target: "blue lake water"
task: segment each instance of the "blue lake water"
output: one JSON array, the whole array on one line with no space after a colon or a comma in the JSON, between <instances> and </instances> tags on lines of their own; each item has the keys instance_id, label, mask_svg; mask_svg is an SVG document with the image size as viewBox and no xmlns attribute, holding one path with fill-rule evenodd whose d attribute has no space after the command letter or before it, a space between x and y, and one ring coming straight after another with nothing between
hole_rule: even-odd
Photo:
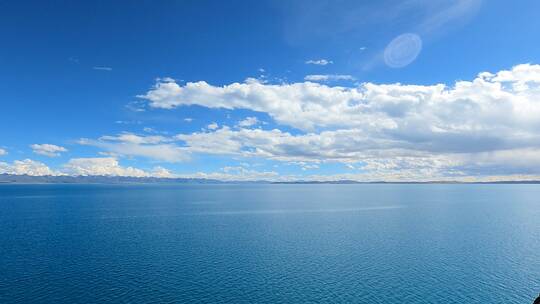
<instances>
[{"instance_id":1,"label":"blue lake water","mask_svg":"<svg viewBox=\"0 0 540 304\"><path fill-rule=\"evenodd\" d=\"M351 303L531 303L540 291L540 185L119 185L0 185L0 303Z\"/></svg>"}]
</instances>

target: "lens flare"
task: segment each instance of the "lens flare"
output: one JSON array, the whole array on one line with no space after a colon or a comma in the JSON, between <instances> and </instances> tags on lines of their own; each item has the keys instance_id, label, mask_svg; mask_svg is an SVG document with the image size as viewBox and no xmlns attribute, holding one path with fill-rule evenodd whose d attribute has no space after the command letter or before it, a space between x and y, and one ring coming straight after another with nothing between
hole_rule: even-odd
<instances>
[{"instance_id":1,"label":"lens flare","mask_svg":"<svg viewBox=\"0 0 540 304\"><path fill-rule=\"evenodd\" d=\"M390 67L395 68L401 68L407 66L415 60L419 54L422 48L422 41L419 35L412 33L405 33L393 39L387 46L384 52L384 60L386 64Z\"/></svg>"}]
</instances>

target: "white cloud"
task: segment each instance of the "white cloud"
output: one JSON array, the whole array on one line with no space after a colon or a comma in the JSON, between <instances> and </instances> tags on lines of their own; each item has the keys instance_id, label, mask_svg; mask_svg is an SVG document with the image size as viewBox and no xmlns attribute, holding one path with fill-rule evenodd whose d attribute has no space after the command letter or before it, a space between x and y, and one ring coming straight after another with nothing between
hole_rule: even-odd
<instances>
[{"instance_id":1,"label":"white cloud","mask_svg":"<svg viewBox=\"0 0 540 304\"><path fill-rule=\"evenodd\" d=\"M187 122L192 122L193 120L193 118L184 118L184 121Z\"/></svg>"},{"instance_id":2,"label":"white cloud","mask_svg":"<svg viewBox=\"0 0 540 304\"><path fill-rule=\"evenodd\" d=\"M33 144L29 147L31 147L34 153L50 157L56 157L60 156L61 152L67 152L67 149L63 147L51 144Z\"/></svg>"},{"instance_id":3,"label":"white cloud","mask_svg":"<svg viewBox=\"0 0 540 304\"><path fill-rule=\"evenodd\" d=\"M94 66L93 68L94 70L107 71L112 71L112 68L111 67L103 66Z\"/></svg>"},{"instance_id":4,"label":"white cloud","mask_svg":"<svg viewBox=\"0 0 540 304\"><path fill-rule=\"evenodd\" d=\"M288 162L334 162L349 163L379 159L393 158L397 156L403 156L420 159L433 157L428 152L416 148L416 146L399 140L370 138L368 134L359 129L355 129L328 131L295 135L276 129L271 130L251 129L242 128L234 131L226 126L213 132L198 132L190 134L179 134L174 137L184 143L185 152L194 153L215 154L262 158Z\"/></svg>"},{"instance_id":5,"label":"white cloud","mask_svg":"<svg viewBox=\"0 0 540 304\"><path fill-rule=\"evenodd\" d=\"M160 167L155 167L153 171L149 172L133 167L124 167L120 165L117 159L110 157L106 158L78 158L70 159L68 163L64 164L63 171L67 174L75 176L118 176L141 177L174 177L167 169Z\"/></svg>"},{"instance_id":6,"label":"white cloud","mask_svg":"<svg viewBox=\"0 0 540 304\"><path fill-rule=\"evenodd\" d=\"M0 148L0 156L6 155L9 153L4 149Z\"/></svg>"},{"instance_id":7,"label":"white cloud","mask_svg":"<svg viewBox=\"0 0 540 304\"><path fill-rule=\"evenodd\" d=\"M317 60L308 60L304 63L308 64L319 65L321 65L323 66L334 63L333 62L333 61L325 59L319 59Z\"/></svg>"},{"instance_id":8,"label":"white cloud","mask_svg":"<svg viewBox=\"0 0 540 304\"><path fill-rule=\"evenodd\" d=\"M309 75L305 76L304 80L309 81L321 82L336 81L348 80L349 81L354 81L355 79L354 77L350 75L330 74L316 74L312 75Z\"/></svg>"},{"instance_id":9,"label":"white cloud","mask_svg":"<svg viewBox=\"0 0 540 304\"><path fill-rule=\"evenodd\" d=\"M112 141L128 143L133 144L156 144L171 141L165 137L161 136L140 136L130 133L123 133L117 136L102 136L99 140L106 141Z\"/></svg>"},{"instance_id":10,"label":"white cloud","mask_svg":"<svg viewBox=\"0 0 540 304\"><path fill-rule=\"evenodd\" d=\"M117 124L125 125L136 124L140 124L143 122L139 121L128 121L118 120L114 122Z\"/></svg>"},{"instance_id":11,"label":"white cloud","mask_svg":"<svg viewBox=\"0 0 540 304\"><path fill-rule=\"evenodd\" d=\"M194 103L211 108L245 109L267 113L279 123L309 132L295 136L277 130L265 131L232 130L223 128L213 133L198 133L179 135L179 139L185 140L189 151L204 153L236 153L287 160L302 160L311 159L350 162L379 158L387 166L394 157L418 157L430 159L443 159L452 167L458 162L472 170L474 164L463 159L478 159L479 153L491 153L497 151L513 151L509 153L526 153L540 148L540 135L537 131L540 127L540 65L523 64L497 73L481 73L471 81L458 81L452 87L443 84L429 85L376 84L366 82L355 88L322 85L314 83L264 84L256 82L236 83L222 87L211 86L204 82L189 83L182 87L173 83L159 84L144 96L153 107L170 108Z\"/></svg>"},{"instance_id":12,"label":"white cloud","mask_svg":"<svg viewBox=\"0 0 540 304\"><path fill-rule=\"evenodd\" d=\"M358 128L375 138L390 137L423 143L433 140L450 144L467 143L480 141L479 147L486 149L485 145L509 142L529 142L537 137L536 128L540 126L540 75L540 66L525 64L495 74L481 73L473 81L458 81L451 88L443 84L429 85L377 84L365 83L353 88L330 86L310 82L289 84L235 83L221 87L213 86L205 82L187 83L184 87L172 82L159 83L143 97L154 108L170 108L195 104L210 108L245 109L267 113L279 123L308 131L317 128Z\"/></svg>"},{"instance_id":13,"label":"white cloud","mask_svg":"<svg viewBox=\"0 0 540 304\"><path fill-rule=\"evenodd\" d=\"M472 149L468 151L439 151L438 147L388 138L370 138L370 134L358 129L336 130L294 135L277 129L269 130L240 128L234 130L225 126L216 130L177 135L157 141L152 139L146 139L142 136L134 135L141 138L132 142L147 143L152 149L159 150L163 142L168 142L169 147L178 151L186 159L193 154L210 154L246 158L265 159L297 164L304 170L317 169L322 163L341 163L352 169L362 171L356 177L370 180L387 178L393 180L402 179L406 180L421 179L461 178L465 176L499 174L540 174L540 148L515 148L504 150L481 152ZM109 142L111 151L119 151L123 143ZM121 138L110 136L104 136L101 138Z\"/></svg>"},{"instance_id":14,"label":"white cloud","mask_svg":"<svg viewBox=\"0 0 540 304\"><path fill-rule=\"evenodd\" d=\"M281 178L277 172L271 171L259 171L247 169L240 166L236 167L232 166L222 168L220 172L200 172L189 174L178 175L179 177L188 178L195 178L212 179L224 181L274 181L281 180Z\"/></svg>"},{"instance_id":15,"label":"white cloud","mask_svg":"<svg viewBox=\"0 0 540 304\"><path fill-rule=\"evenodd\" d=\"M302 161L298 162L291 162L288 164L296 165L300 166L303 171L315 169L319 169L319 165L318 164L310 163Z\"/></svg>"},{"instance_id":16,"label":"white cloud","mask_svg":"<svg viewBox=\"0 0 540 304\"><path fill-rule=\"evenodd\" d=\"M170 171L162 167L154 167L150 172L132 167L124 167L119 164L117 159L110 157L106 158L74 158L65 163L60 170L53 170L43 163L29 159L17 160L10 164L4 162L0 162L0 174L40 176L61 176L65 175L78 176L118 176L141 177L158 177L165 178L176 177Z\"/></svg>"},{"instance_id":17,"label":"white cloud","mask_svg":"<svg viewBox=\"0 0 540 304\"><path fill-rule=\"evenodd\" d=\"M219 128L219 125L216 123L214 122L210 124L206 127L210 130L215 130Z\"/></svg>"},{"instance_id":18,"label":"white cloud","mask_svg":"<svg viewBox=\"0 0 540 304\"><path fill-rule=\"evenodd\" d=\"M169 170L160 166L156 166L158 167L154 167L152 171L150 173L152 177L163 178L169 178L178 177Z\"/></svg>"},{"instance_id":19,"label":"white cloud","mask_svg":"<svg viewBox=\"0 0 540 304\"><path fill-rule=\"evenodd\" d=\"M259 123L258 119L255 117L247 117L243 120L238 122L238 126L241 127L249 127L255 125Z\"/></svg>"},{"instance_id":20,"label":"white cloud","mask_svg":"<svg viewBox=\"0 0 540 304\"><path fill-rule=\"evenodd\" d=\"M342 124L341 117L345 112L353 113L352 105L361 100L364 95L359 89L352 89L340 87L330 87L312 82L276 85L265 84L255 81L236 83L222 87L214 87L202 81L181 86L173 82L159 82L151 91L139 97L146 99L151 107L169 109L186 105L198 105L210 108L239 109L247 109L267 113L279 122L303 129L310 129L317 125L323 125Z\"/></svg>"},{"instance_id":21,"label":"white cloud","mask_svg":"<svg viewBox=\"0 0 540 304\"><path fill-rule=\"evenodd\" d=\"M79 140L79 144L97 147L106 150L106 152L121 156L132 157L142 157L165 162L178 162L186 160L188 156L182 148L170 143L171 139L161 136L141 136L129 133L123 133L116 136L103 136L96 140L83 138Z\"/></svg>"},{"instance_id":22,"label":"white cloud","mask_svg":"<svg viewBox=\"0 0 540 304\"><path fill-rule=\"evenodd\" d=\"M356 87L332 86L309 82L286 84L267 84L256 81L232 84L221 87L209 85L205 82L188 83L182 86L172 81L159 82L143 97L152 108L172 108L195 104L209 108L242 109L266 113L278 123L299 129L286 132L278 129L268 130L245 128L253 125L254 119L242 121L233 129L215 124L200 132L170 136L142 136L129 133L102 137L96 140L82 139L81 143L98 147L109 153L122 156L141 156L160 161L173 162L187 160L192 154L211 154L258 158L286 162L302 162L314 168L328 162L342 163L354 170L347 178L406 180L418 179L483 178L490 176L534 176L540 172L540 98L540 65L523 64L497 73L481 73L471 81L458 81L450 86L442 84L428 85L378 84L364 83Z\"/></svg>"},{"instance_id":23,"label":"white cloud","mask_svg":"<svg viewBox=\"0 0 540 304\"><path fill-rule=\"evenodd\" d=\"M142 112L146 111L144 102L139 101L132 101L125 105L125 108L131 111L136 112ZM161 79L160 80L161 82Z\"/></svg>"},{"instance_id":24,"label":"white cloud","mask_svg":"<svg viewBox=\"0 0 540 304\"><path fill-rule=\"evenodd\" d=\"M16 160L11 164L0 162L0 174L24 175L37 176L50 176L61 175L61 173L52 170L46 165L40 162L29 159L22 160Z\"/></svg>"},{"instance_id":25,"label":"white cloud","mask_svg":"<svg viewBox=\"0 0 540 304\"><path fill-rule=\"evenodd\" d=\"M260 171L248 169L243 166L227 166L216 172L199 172L191 174L176 175L161 167L154 167L151 171L147 171L132 167L122 167L115 158L76 158L63 165L61 171L51 170L46 164L28 159L15 161L11 164L0 162L0 174L5 174L39 176L59 176L63 175L78 176L108 176L155 177L170 178L174 177L185 178L199 178L214 179L226 181L293 181L297 180L320 181L354 180L359 181L450 181L483 182L506 180L511 181L540 180L540 175L529 173L517 173L501 175L468 175L464 174L442 175L432 165L427 163L421 164L419 169L415 166L409 167L410 164L398 170L394 169L400 165L390 164L376 170L368 170L351 173L324 175L311 174L307 175L281 175L274 171ZM317 168L317 165L299 162L295 164L306 165L305 169Z\"/></svg>"}]
</instances>

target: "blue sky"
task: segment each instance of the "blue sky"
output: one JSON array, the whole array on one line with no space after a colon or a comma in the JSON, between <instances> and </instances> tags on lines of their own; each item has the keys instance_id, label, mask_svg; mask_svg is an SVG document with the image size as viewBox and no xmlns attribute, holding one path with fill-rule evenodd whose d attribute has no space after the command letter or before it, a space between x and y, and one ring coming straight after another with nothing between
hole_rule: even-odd
<instances>
[{"instance_id":1,"label":"blue sky","mask_svg":"<svg viewBox=\"0 0 540 304\"><path fill-rule=\"evenodd\" d=\"M495 1L467 0L445 1L412 0L408 1L146 1L36 1L0 3L0 92L0 173L25 174L116 175L201 177L244 180L255 179L288 180L292 179L433 180L537 179L540 174L540 89L540 25L538 1Z\"/></svg>"}]
</instances>

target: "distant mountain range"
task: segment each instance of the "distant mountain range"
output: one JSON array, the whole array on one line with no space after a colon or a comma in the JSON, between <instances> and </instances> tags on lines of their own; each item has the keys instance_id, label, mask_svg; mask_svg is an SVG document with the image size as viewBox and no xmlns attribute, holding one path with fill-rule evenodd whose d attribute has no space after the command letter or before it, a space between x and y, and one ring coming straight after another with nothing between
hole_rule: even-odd
<instances>
[{"instance_id":1,"label":"distant mountain range","mask_svg":"<svg viewBox=\"0 0 540 304\"><path fill-rule=\"evenodd\" d=\"M99 184L122 184L137 183L146 184L157 183L180 184L217 184L244 183L289 184L540 184L540 181L504 181L482 182L437 181L417 182L412 181L402 182L392 182L382 181L362 182L351 180L325 181L314 181L304 180L280 182L264 181L223 181L214 179L194 178L168 178L146 177L101 176L38 176L22 175L0 174L0 184L45 184L49 183L80 184L90 183Z\"/></svg>"},{"instance_id":2,"label":"distant mountain range","mask_svg":"<svg viewBox=\"0 0 540 304\"><path fill-rule=\"evenodd\" d=\"M197 183L197 184L208 183L223 183L222 181L209 179L185 178L167 178L145 177L134 177L112 176L38 176L22 175L0 174L0 183L99 183L108 184L131 183L180 183L184 184L188 183L192 184Z\"/></svg>"},{"instance_id":3,"label":"distant mountain range","mask_svg":"<svg viewBox=\"0 0 540 304\"><path fill-rule=\"evenodd\" d=\"M376 181L364 182L348 180L339 180L337 181L302 181L280 182L272 182L272 184L540 184L540 180L538 181L526 181L528 180L520 181L507 181L473 182L451 181Z\"/></svg>"}]
</instances>

